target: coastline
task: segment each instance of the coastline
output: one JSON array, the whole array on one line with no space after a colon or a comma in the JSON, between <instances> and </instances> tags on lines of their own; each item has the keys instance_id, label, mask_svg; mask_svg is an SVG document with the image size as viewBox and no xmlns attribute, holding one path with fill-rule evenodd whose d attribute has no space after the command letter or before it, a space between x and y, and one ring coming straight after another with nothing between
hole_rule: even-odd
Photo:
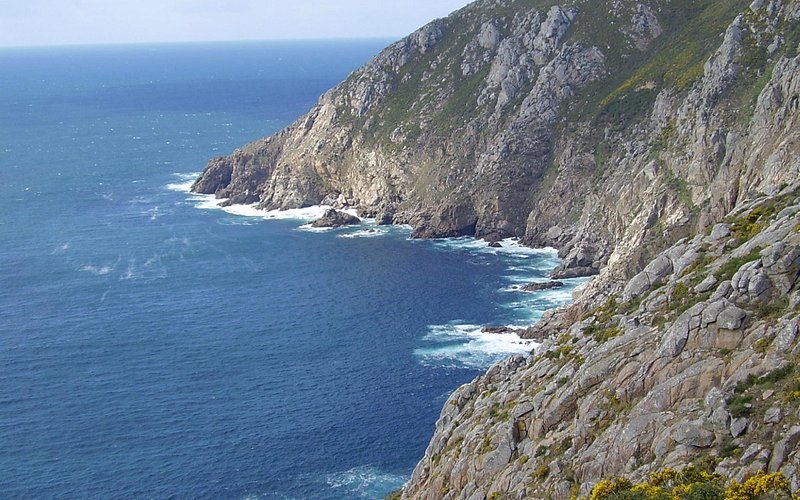
<instances>
[{"instance_id":1,"label":"coastline","mask_svg":"<svg viewBox=\"0 0 800 500\"><path fill-rule=\"evenodd\" d=\"M302 222L295 230L317 233L335 233L337 237L348 239L381 237L394 232L401 232L409 242L430 245L433 249L451 252L464 252L481 257L518 259L517 265L509 265L507 274L502 277L510 283L498 291L507 296L514 295L517 300L502 301L498 305L511 311L518 319L507 324L475 324L457 319L441 325L429 325L428 330L421 338L422 345L413 351L422 365L437 366L452 360L452 366L482 371L510 356L532 354L542 343L519 335L522 331L533 326L546 311L572 303L574 290L588 280L582 277L563 279L562 285L554 289L532 292L523 290L524 285L551 281L547 274L561 265L557 249L550 247L536 248L525 245L517 238L506 238L494 243L472 236L427 239L412 237L412 226L405 224L378 225L374 218L361 218L360 224L336 228L313 228L310 223L324 215L331 205L316 205L298 209L278 210L264 210L257 208L258 203L248 204L227 204L228 199L192 192L191 186L200 173L173 174L181 181L165 186L170 190L187 194L197 209L222 211L226 214L246 219L267 221L276 220ZM359 213L354 206L336 209L352 215Z\"/></svg>"}]
</instances>

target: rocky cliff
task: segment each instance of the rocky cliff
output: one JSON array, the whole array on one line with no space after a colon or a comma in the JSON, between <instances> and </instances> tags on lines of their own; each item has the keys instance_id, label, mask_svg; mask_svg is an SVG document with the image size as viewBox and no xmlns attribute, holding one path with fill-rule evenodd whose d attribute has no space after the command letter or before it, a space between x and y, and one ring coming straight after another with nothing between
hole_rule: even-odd
<instances>
[{"instance_id":1,"label":"rocky cliff","mask_svg":"<svg viewBox=\"0 0 800 500\"><path fill-rule=\"evenodd\" d=\"M800 0L613 0L480 0L396 42L321 98L311 111L282 132L211 161L192 189L238 203L258 203L268 209L324 204L355 208L384 222L411 223L416 237L472 235L492 240L514 235L529 244L556 246L564 260L558 276L599 275L584 287L571 308L550 314L528 334L546 340L536 356L509 360L454 394L445 408L430 446L403 495L423 498L562 497L588 489L603 476L619 474L641 479L652 468L699 461L732 477L760 469L783 470L796 483L797 410L794 365L797 361L797 181L800 177L800 46Z\"/></svg>"},{"instance_id":2,"label":"rocky cliff","mask_svg":"<svg viewBox=\"0 0 800 500\"><path fill-rule=\"evenodd\" d=\"M226 158L213 159L192 189L230 199L232 203L258 203L265 208L292 208L321 203L360 208L364 214L414 225L417 237L472 235L489 239L516 235L529 244L557 246L572 274L592 274L609 263L628 278L659 248L722 217L746 194L772 189L797 177L797 82L798 2L726 0L680 1L616 1L482 0L431 24L389 47L337 87L325 94L308 114L277 135L252 143Z\"/></svg>"},{"instance_id":3,"label":"rocky cliff","mask_svg":"<svg viewBox=\"0 0 800 500\"><path fill-rule=\"evenodd\" d=\"M566 309L549 313L533 330L545 339L532 357L515 357L494 366L483 376L457 390L446 403L436 427L435 435L402 495L406 498L564 498L587 493L602 477L622 476L639 481L664 468L681 469L690 464L738 481L759 471L782 472L795 492L800 488L800 291L800 188L797 184L776 195L745 201L722 222L691 238L682 239L654 259L616 295L610 295L596 308L581 299Z\"/></svg>"}]
</instances>

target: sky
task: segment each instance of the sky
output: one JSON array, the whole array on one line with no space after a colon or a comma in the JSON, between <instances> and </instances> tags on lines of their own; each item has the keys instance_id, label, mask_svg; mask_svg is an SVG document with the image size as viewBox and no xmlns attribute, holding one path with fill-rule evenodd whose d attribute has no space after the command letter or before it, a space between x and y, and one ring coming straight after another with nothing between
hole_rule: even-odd
<instances>
[{"instance_id":1,"label":"sky","mask_svg":"<svg viewBox=\"0 0 800 500\"><path fill-rule=\"evenodd\" d=\"M398 38L438 17L442 17L471 2L467 0L0 0L0 46L33 46L87 44L294 39L346 38Z\"/></svg>"}]
</instances>

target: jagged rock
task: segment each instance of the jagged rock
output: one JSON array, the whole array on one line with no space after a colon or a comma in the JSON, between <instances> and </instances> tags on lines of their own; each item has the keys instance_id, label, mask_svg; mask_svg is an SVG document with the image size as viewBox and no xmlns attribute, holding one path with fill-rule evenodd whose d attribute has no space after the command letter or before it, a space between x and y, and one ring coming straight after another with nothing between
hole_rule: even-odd
<instances>
[{"instance_id":1,"label":"jagged rock","mask_svg":"<svg viewBox=\"0 0 800 500\"><path fill-rule=\"evenodd\" d=\"M663 255L658 257L648 264L643 271L635 276L626 286L623 292L623 300L627 301L633 298L641 295L655 285L661 282L662 278L673 272L673 264L669 257Z\"/></svg>"},{"instance_id":2,"label":"jagged rock","mask_svg":"<svg viewBox=\"0 0 800 500\"><path fill-rule=\"evenodd\" d=\"M316 220L311 223L311 226L317 228L335 228L350 225L355 225L361 222L359 218L350 214L333 209L328 209L321 218Z\"/></svg>"},{"instance_id":3,"label":"jagged rock","mask_svg":"<svg viewBox=\"0 0 800 500\"><path fill-rule=\"evenodd\" d=\"M216 158L211 160L202 175L193 184L191 188L192 192L203 194L215 194L228 186L231 181L233 170L231 163L224 158Z\"/></svg>"},{"instance_id":4,"label":"jagged rock","mask_svg":"<svg viewBox=\"0 0 800 500\"><path fill-rule=\"evenodd\" d=\"M554 270L550 275L553 280L577 278L594 276L598 275L600 271L596 268L592 267L573 267L575 268L558 269Z\"/></svg>"},{"instance_id":5,"label":"jagged rock","mask_svg":"<svg viewBox=\"0 0 800 500\"><path fill-rule=\"evenodd\" d=\"M785 437L777 442L773 448L767 471L770 472L777 472L785 462L791 452L795 451L797 445L800 440L800 426L793 426L785 435Z\"/></svg>"},{"instance_id":6,"label":"jagged rock","mask_svg":"<svg viewBox=\"0 0 800 500\"><path fill-rule=\"evenodd\" d=\"M764 447L758 443L753 443L743 452L740 458L739 462L746 465L750 463L760 454L764 451Z\"/></svg>"},{"instance_id":7,"label":"jagged rock","mask_svg":"<svg viewBox=\"0 0 800 500\"><path fill-rule=\"evenodd\" d=\"M535 292L552 289L565 287L565 284L560 281L549 281L547 282L536 282L527 284L520 287L520 290L528 292Z\"/></svg>"},{"instance_id":8,"label":"jagged rock","mask_svg":"<svg viewBox=\"0 0 800 500\"><path fill-rule=\"evenodd\" d=\"M764 422L768 424L775 424L780 423L783 417L783 414L781 409L777 407L770 407L765 413L764 418Z\"/></svg>"},{"instance_id":9,"label":"jagged rock","mask_svg":"<svg viewBox=\"0 0 800 500\"><path fill-rule=\"evenodd\" d=\"M682 444L698 448L708 448L714 441L714 434L696 423L692 423L679 426L675 431L674 436L675 441Z\"/></svg>"},{"instance_id":10,"label":"jagged rock","mask_svg":"<svg viewBox=\"0 0 800 500\"><path fill-rule=\"evenodd\" d=\"M746 432L749 423L748 419L744 418L736 418L731 421L730 428L730 432L732 437L737 438Z\"/></svg>"},{"instance_id":11,"label":"jagged rock","mask_svg":"<svg viewBox=\"0 0 800 500\"><path fill-rule=\"evenodd\" d=\"M504 334L513 333L517 333L517 330L513 328L504 326L488 326L482 328L481 331L483 333Z\"/></svg>"},{"instance_id":12,"label":"jagged rock","mask_svg":"<svg viewBox=\"0 0 800 500\"><path fill-rule=\"evenodd\" d=\"M745 319L747 316L746 312L732 304L728 304L719 314L716 321L718 329L737 330L741 328Z\"/></svg>"},{"instance_id":13,"label":"jagged rock","mask_svg":"<svg viewBox=\"0 0 800 500\"><path fill-rule=\"evenodd\" d=\"M456 203L441 206L437 208L434 214L420 223L412 232L412 238L424 239L467 236L471 236L476 234L477 215L472 207L465 204Z\"/></svg>"},{"instance_id":14,"label":"jagged rock","mask_svg":"<svg viewBox=\"0 0 800 500\"><path fill-rule=\"evenodd\" d=\"M715 225L712 230L710 236L713 241L717 241L729 237L731 234L730 226L728 224L724 224L720 223Z\"/></svg>"},{"instance_id":15,"label":"jagged rock","mask_svg":"<svg viewBox=\"0 0 800 500\"><path fill-rule=\"evenodd\" d=\"M711 291L716 285L717 287L718 282L717 278L713 275L708 275L702 282L695 286L695 290L699 293L705 293Z\"/></svg>"}]
</instances>

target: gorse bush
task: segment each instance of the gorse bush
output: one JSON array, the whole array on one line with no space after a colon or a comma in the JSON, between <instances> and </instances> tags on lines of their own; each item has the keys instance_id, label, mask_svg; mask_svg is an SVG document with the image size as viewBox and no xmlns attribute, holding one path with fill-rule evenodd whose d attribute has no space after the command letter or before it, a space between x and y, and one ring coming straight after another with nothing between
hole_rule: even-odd
<instances>
[{"instance_id":1,"label":"gorse bush","mask_svg":"<svg viewBox=\"0 0 800 500\"><path fill-rule=\"evenodd\" d=\"M624 478L615 477L600 481L593 489L590 495L590 500L740 500L793 499L789 483L785 476L781 473L768 474L760 472L741 483L735 480L726 483L720 475L707 472L695 467L691 466L679 471L667 468L663 470L651 473L647 481L635 484Z\"/></svg>"}]
</instances>

